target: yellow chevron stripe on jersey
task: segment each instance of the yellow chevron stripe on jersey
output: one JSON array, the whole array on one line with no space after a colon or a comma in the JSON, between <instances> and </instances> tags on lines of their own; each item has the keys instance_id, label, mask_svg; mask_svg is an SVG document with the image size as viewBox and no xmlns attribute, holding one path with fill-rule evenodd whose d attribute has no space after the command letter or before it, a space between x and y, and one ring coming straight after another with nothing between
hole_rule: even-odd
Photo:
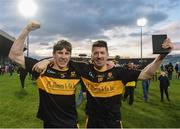
<instances>
[{"instance_id":1,"label":"yellow chevron stripe on jersey","mask_svg":"<svg viewBox=\"0 0 180 129\"><path fill-rule=\"evenodd\" d=\"M115 81L101 82L98 83L92 82L91 81L87 79L82 77L82 80L85 85L87 89L93 97L111 97L117 95L122 94L124 87L124 83L123 85L122 81L118 80Z\"/></svg>"},{"instance_id":2,"label":"yellow chevron stripe on jersey","mask_svg":"<svg viewBox=\"0 0 180 129\"><path fill-rule=\"evenodd\" d=\"M126 85L126 86L131 87L135 87L136 83L135 81L130 81L132 82L128 82Z\"/></svg>"},{"instance_id":3,"label":"yellow chevron stripe on jersey","mask_svg":"<svg viewBox=\"0 0 180 129\"><path fill-rule=\"evenodd\" d=\"M75 90L76 86L79 81L79 79L63 79L55 78L44 76L40 76L37 80L37 84L39 88L47 92L47 93L61 95L71 95L75 94Z\"/></svg>"}]
</instances>

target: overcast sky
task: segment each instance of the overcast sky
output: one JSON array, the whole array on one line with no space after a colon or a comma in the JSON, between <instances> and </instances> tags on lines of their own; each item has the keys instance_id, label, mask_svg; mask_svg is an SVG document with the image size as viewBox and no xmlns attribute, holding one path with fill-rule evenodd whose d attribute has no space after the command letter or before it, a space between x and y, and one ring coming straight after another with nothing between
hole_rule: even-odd
<instances>
[{"instance_id":1,"label":"overcast sky","mask_svg":"<svg viewBox=\"0 0 180 129\"><path fill-rule=\"evenodd\" d=\"M145 17L148 21L147 25L143 27L143 57L152 57L152 45L151 34L167 34L171 38L173 42L180 42L180 0L34 0L38 6L38 10L35 16L30 18L26 18L21 15L18 10L18 2L21 0L0 0L0 29L1 29L9 34L14 37L17 37L21 30L26 24L29 19L33 19L37 20L41 22L41 28L35 31L30 34L30 56L37 57L44 57L52 55L52 46L56 41L61 39L65 39L71 42L73 46L73 55L77 56L80 53L87 53L90 57L92 42L99 39L104 40L108 42L110 56L119 55L125 57L140 57L140 27L138 27L136 23L138 18ZM173 54L180 53L177 49Z\"/></svg>"}]
</instances>

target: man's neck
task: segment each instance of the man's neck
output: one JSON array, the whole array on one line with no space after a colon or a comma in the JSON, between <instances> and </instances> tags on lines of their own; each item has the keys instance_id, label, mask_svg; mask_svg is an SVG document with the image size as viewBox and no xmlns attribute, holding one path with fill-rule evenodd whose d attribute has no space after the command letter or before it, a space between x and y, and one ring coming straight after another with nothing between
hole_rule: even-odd
<instances>
[{"instance_id":1,"label":"man's neck","mask_svg":"<svg viewBox=\"0 0 180 129\"><path fill-rule=\"evenodd\" d=\"M55 65L51 68L53 68L60 71L67 71L68 70L68 66L64 67L60 67L56 65Z\"/></svg>"},{"instance_id":2,"label":"man's neck","mask_svg":"<svg viewBox=\"0 0 180 129\"><path fill-rule=\"evenodd\" d=\"M94 69L98 71L103 72L107 70L107 65L103 65L105 66L97 67L99 66L94 66Z\"/></svg>"}]
</instances>

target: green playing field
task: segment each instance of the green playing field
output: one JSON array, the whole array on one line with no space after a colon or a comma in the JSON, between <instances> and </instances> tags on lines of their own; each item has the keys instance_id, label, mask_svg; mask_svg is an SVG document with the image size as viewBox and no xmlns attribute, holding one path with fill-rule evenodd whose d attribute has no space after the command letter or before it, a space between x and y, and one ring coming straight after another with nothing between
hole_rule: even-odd
<instances>
[{"instance_id":1,"label":"green playing field","mask_svg":"<svg viewBox=\"0 0 180 129\"><path fill-rule=\"evenodd\" d=\"M123 126L130 128L154 128L152 127L161 128L180 128L180 123L179 125L180 117L180 80L175 79L171 81L171 85L169 90L170 96L171 101L169 102L165 99L164 103L160 102L160 93L158 83L158 81L151 81L149 92L149 99L148 103L143 101L142 92L141 82L138 82L138 86L135 90L135 100L133 105L129 106L127 102L122 102L122 106L121 110L122 112ZM17 73L10 77L11 76L7 75L0 76L0 128L35 128L42 127L42 122L36 118L36 114L38 107L38 91L35 83L31 81L29 77L27 77L24 90L21 88ZM80 127L84 127L86 117L84 112L85 102L85 100L78 108L78 115Z\"/></svg>"}]
</instances>

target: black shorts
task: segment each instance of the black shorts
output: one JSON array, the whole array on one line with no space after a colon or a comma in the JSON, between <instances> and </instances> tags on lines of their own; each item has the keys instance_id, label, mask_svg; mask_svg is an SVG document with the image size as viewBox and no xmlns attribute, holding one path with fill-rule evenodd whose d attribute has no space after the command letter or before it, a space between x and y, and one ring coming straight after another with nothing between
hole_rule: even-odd
<instances>
[{"instance_id":1,"label":"black shorts","mask_svg":"<svg viewBox=\"0 0 180 129\"><path fill-rule=\"evenodd\" d=\"M43 123L43 128L79 128L79 125L78 124L74 125L60 125L62 126L58 125L52 123L46 122Z\"/></svg>"},{"instance_id":2,"label":"black shorts","mask_svg":"<svg viewBox=\"0 0 180 129\"><path fill-rule=\"evenodd\" d=\"M93 117L93 118L90 117L86 119L86 127L89 128L122 128L122 121L121 120L117 120L103 119L97 119Z\"/></svg>"}]
</instances>

